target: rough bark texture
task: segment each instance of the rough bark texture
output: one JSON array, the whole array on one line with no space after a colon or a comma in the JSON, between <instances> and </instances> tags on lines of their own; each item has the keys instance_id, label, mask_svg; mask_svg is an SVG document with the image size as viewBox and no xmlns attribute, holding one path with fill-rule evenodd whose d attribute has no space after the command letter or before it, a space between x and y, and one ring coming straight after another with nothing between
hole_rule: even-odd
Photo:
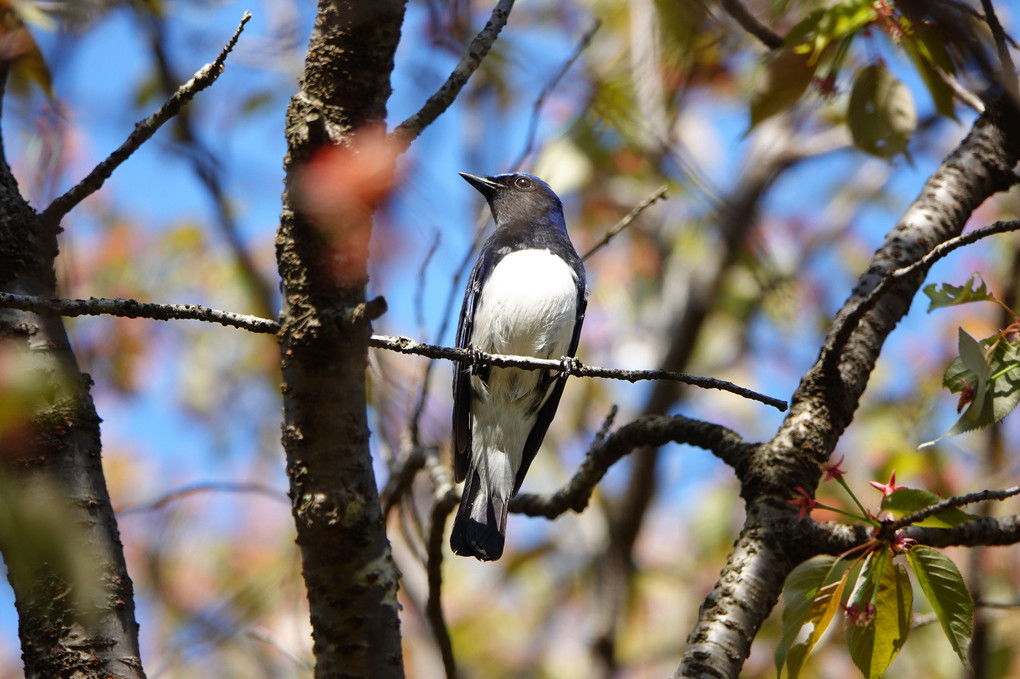
<instances>
[{"instance_id":1,"label":"rough bark texture","mask_svg":"<svg viewBox=\"0 0 1020 679\"><path fill-rule=\"evenodd\" d=\"M127 573L117 525L102 471L99 419L90 394L91 378L81 373L60 318L0 308L0 359L4 359L4 374L0 376L0 392L23 380L33 381L44 393L21 420L0 430L0 481L3 485L4 524L0 533L0 548L15 595L26 677L35 678L144 677L139 656L132 583ZM0 153L0 290L25 295L54 296L55 290L54 259L58 253L55 229L46 227L19 193L17 183ZM62 522L45 523L49 534L33 534L32 526L40 526L38 509L56 511Z\"/></svg>"},{"instance_id":2,"label":"rough bark texture","mask_svg":"<svg viewBox=\"0 0 1020 679\"><path fill-rule=\"evenodd\" d=\"M398 0L373 2L320 2L299 92L293 98L287 114L287 182L277 242L277 255L284 296L281 333L284 415L283 436L294 516L310 607L317 677L395 677L403 675L397 599L398 575L387 540L368 446L369 432L366 417L366 372L370 322L364 311L368 236L371 229L371 209L331 214L329 234L303 214L295 203L301 169L317 152L334 145L355 148L360 129L377 126L384 120L394 56L404 12L404 3Z\"/></svg>"},{"instance_id":3,"label":"rough bark texture","mask_svg":"<svg viewBox=\"0 0 1020 679\"><path fill-rule=\"evenodd\" d=\"M790 531L792 507L785 501L794 496L794 487L816 488L820 477L819 464L827 460L844 430L848 426L886 339L907 311L923 279L919 276L890 287L888 293L847 333L840 332L841 322L890 271L914 262L938 244L960 233L974 210L988 197L1009 187L1014 180L1012 170L1020 157L1020 115L1006 100L993 101L968 136L929 179L920 194L887 237L836 318L818 362L804 378L792 400L790 413L774 439L758 448L742 481L742 494L747 506L746 523L716 584L704 603L676 676L737 677L760 626L778 600L786 574L809 554L795 544L800 531Z\"/></svg>"}]
</instances>

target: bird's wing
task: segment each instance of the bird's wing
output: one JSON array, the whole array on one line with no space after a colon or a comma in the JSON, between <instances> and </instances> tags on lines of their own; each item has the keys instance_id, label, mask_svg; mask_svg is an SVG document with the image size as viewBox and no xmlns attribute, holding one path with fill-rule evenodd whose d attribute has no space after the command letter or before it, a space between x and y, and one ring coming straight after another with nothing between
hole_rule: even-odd
<instances>
[{"instance_id":1,"label":"bird's wing","mask_svg":"<svg viewBox=\"0 0 1020 679\"><path fill-rule=\"evenodd\" d=\"M453 415L454 477L457 483L463 481L468 472L471 453L471 362L457 361L454 365L453 396ZM491 271L493 258L491 248L484 247L473 268L467 283L456 335L456 347L467 348L470 344L476 303L480 296L482 283Z\"/></svg>"},{"instance_id":2,"label":"bird's wing","mask_svg":"<svg viewBox=\"0 0 1020 679\"><path fill-rule=\"evenodd\" d=\"M555 414L566 380L557 377L546 401L539 411L536 421L529 435L523 450L522 462L516 476L513 495L517 494L522 484L526 474L541 444ZM568 352L571 357L575 356L579 341L580 333L587 306L589 291L585 283L583 268L578 271L581 288L578 297L576 314L572 337Z\"/></svg>"}]
</instances>

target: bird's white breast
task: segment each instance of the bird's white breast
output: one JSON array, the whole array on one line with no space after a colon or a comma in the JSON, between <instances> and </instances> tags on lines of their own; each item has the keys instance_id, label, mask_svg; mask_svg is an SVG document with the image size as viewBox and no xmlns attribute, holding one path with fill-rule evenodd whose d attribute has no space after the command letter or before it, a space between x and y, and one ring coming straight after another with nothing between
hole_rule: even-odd
<instances>
[{"instance_id":1,"label":"bird's white breast","mask_svg":"<svg viewBox=\"0 0 1020 679\"><path fill-rule=\"evenodd\" d=\"M559 358L567 353L576 321L577 285L574 273L564 260L547 250L517 250L503 257L493 269L483 286L476 306L471 343L486 352L534 356L542 358Z\"/></svg>"}]
</instances>

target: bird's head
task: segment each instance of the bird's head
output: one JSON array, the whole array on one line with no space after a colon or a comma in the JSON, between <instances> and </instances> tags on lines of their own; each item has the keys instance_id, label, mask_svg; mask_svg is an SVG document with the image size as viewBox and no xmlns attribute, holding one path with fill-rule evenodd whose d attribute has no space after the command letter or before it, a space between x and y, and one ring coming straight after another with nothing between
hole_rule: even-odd
<instances>
[{"instance_id":1,"label":"bird's head","mask_svg":"<svg viewBox=\"0 0 1020 679\"><path fill-rule=\"evenodd\" d=\"M562 204L559 198L545 182L535 176L524 173L505 174L487 177L483 177L461 172L460 175L486 198L492 212L497 227L514 222L524 222L536 225L545 225L557 227L565 231Z\"/></svg>"}]
</instances>

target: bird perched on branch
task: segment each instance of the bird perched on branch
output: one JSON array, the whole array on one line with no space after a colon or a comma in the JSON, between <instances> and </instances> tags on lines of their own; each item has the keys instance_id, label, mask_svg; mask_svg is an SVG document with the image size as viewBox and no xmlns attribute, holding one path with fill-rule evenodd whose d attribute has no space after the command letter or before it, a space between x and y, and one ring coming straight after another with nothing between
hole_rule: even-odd
<instances>
[{"instance_id":1,"label":"bird perched on branch","mask_svg":"<svg viewBox=\"0 0 1020 679\"><path fill-rule=\"evenodd\" d=\"M531 175L519 173L485 177L459 173L487 199L497 228L482 248L467 285L457 331L457 346L487 353L563 359L563 371L489 367L466 361L455 363L453 421L454 479L466 482L452 531L451 546L456 554L494 561L502 555L509 500L517 493L555 413L576 351L588 295L584 267L568 236L560 200L546 183Z\"/></svg>"}]
</instances>

